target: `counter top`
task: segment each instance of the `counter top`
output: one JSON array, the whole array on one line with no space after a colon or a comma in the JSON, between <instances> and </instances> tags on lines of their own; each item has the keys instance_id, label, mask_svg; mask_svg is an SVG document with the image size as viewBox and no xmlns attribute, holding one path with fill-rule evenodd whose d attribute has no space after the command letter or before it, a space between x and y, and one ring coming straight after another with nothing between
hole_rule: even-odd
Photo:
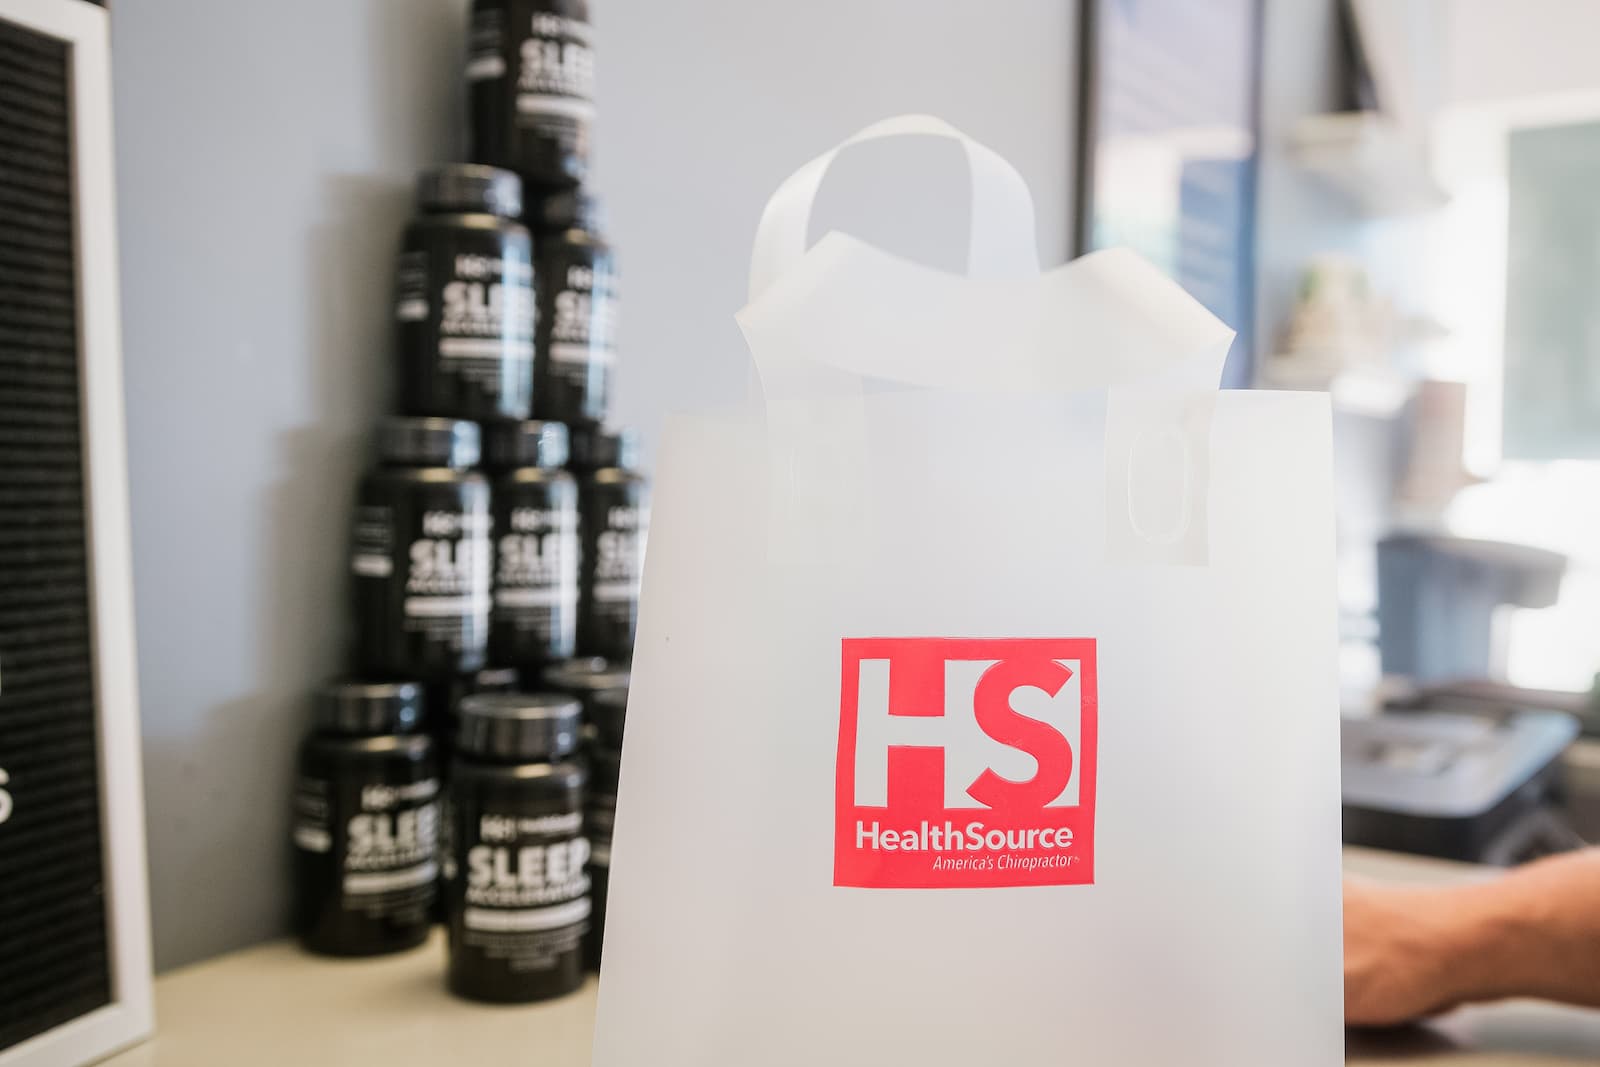
<instances>
[{"instance_id":1,"label":"counter top","mask_svg":"<svg viewBox=\"0 0 1600 1067\"><path fill-rule=\"evenodd\" d=\"M372 960L341 961L312 958L287 941L269 943L168 973L156 982L158 1032L154 1040L106 1060L107 1067L281 1067L284 1063L310 1067L432 1067L455 1063L537 1063L543 1067L584 1067L588 1062L595 994L593 981L576 996L545 1005L510 1007L476 1005L450 997L442 987L443 946L437 933L433 943L414 952ZM1351 1034L1347 1063L1371 1065L1403 1062L1414 1067L1557 1067L1600 1062L1600 1014L1518 1003L1460 1011L1425 1028L1378 1035ZM1472 868L1360 850L1346 851L1346 870L1392 882L1439 882L1482 876Z\"/></svg>"}]
</instances>

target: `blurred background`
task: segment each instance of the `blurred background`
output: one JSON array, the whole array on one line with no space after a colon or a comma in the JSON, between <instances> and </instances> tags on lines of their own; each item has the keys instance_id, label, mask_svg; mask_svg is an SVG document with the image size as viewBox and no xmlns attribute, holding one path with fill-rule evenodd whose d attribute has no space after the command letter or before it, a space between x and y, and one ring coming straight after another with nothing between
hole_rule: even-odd
<instances>
[{"instance_id":1,"label":"blurred background","mask_svg":"<svg viewBox=\"0 0 1600 1067\"><path fill-rule=\"evenodd\" d=\"M1336 411L1347 839L1360 843L1504 865L1600 836L1600 761L1593 679L1600 668L1600 317L1600 70L1593 61L1600 7L1580 0L1218 0L1009 0L1001 4L595 0L599 64L593 186L605 198L624 277L617 415L652 441L666 413L742 399L747 363L731 314L743 301L749 243L765 197L797 164L884 115L933 112L998 150L1023 172L1036 197L1041 261L1049 267L1093 246L1131 244L1163 266L1238 331L1228 384L1330 391ZM353 485L391 378L388 311L392 257L418 168L459 154L466 0L282 0L274 4L145 0L111 5L134 561L156 964L162 970L284 932L288 797L308 686L338 670L346 638L345 534ZM824 192L820 227L843 224L900 251L937 258L949 189L909 189L852 157ZM850 191L870 200L874 180L897 189L893 214L852 214Z\"/></svg>"}]
</instances>

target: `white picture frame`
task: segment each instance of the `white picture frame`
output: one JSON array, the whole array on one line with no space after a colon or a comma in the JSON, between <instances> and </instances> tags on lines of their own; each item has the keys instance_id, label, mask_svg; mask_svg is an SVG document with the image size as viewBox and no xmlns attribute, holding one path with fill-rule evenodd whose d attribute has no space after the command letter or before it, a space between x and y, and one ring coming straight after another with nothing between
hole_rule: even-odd
<instances>
[{"instance_id":1,"label":"white picture frame","mask_svg":"<svg viewBox=\"0 0 1600 1067\"><path fill-rule=\"evenodd\" d=\"M154 1027L153 992L135 648L120 331L108 11L80 0L0 0L0 19L62 41L71 48L70 63L80 360L96 708L101 780L101 816L111 994L109 1004L0 1052L0 1067L79 1067L150 1036Z\"/></svg>"}]
</instances>

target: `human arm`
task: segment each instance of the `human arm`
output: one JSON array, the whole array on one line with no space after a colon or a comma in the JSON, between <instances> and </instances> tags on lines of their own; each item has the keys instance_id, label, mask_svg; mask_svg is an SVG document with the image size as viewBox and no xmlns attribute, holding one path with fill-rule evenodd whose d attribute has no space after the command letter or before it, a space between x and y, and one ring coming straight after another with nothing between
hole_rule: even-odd
<instances>
[{"instance_id":1,"label":"human arm","mask_svg":"<svg viewBox=\"0 0 1600 1067\"><path fill-rule=\"evenodd\" d=\"M1390 1025L1434 1014L1462 1004L1514 997L1529 997L1600 1007L1600 848L1541 860L1492 880L1472 885L1439 887L1386 886L1351 880L1345 884L1345 940L1346 1022L1351 1025Z\"/></svg>"}]
</instances>

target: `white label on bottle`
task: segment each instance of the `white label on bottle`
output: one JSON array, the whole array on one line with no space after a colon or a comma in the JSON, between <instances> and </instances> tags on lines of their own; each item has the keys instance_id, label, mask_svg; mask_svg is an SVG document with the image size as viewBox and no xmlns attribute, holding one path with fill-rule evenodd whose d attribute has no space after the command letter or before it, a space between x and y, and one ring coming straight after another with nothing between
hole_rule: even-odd
<instances>
[{"instance_id":1,"label":"white label on bottle","mask_svg":"<svg viewBox=\"0 0 1600 1067\"><path fill-rule=\"evenodd\" d=\"M352 569L355 574L370 577L387 577L393 573L393 560L387 556L365 554L354 556L352 560Z\"/></svg>"},{"instance_id":2,"label":"white label on bottle","mask_svg":"<svg viewBox=\"0 0 1600 1067\"><path fill-rule=\"evenodd\" d=\"M570 97L547 94L520 94L516 103L520 113L532 115L555 115L578 119L592 119L595 112L594 106L591 102Z\"/></svg>"},{"instance_id":3,"label":"white label on bottle","mask_svg":"<svg viewBox=\"0 0 1600 1067\"><path fill-rule=\"evenodd\" d=\"M407 598L404 603L405 614L414 617L433 617L480 613L488 610L489 603L487 597L469 596L447 597L424 596Z\"/></svg>"},{"instance_id":4,"label":"white label on bottle","mask_svg":"<svg viewBox=\"0 0 1600 1067\"><path fill-rule=\"evenodd\" d=\"M343 891L348 894L375 894L427 885L437 880L439 874L437 864L431 861L394 871L379 871L347 874L343 880Z\"/></svg>"},{"instance_id":5,"label":"white label on bottle","mask_svg":"<svg viewBox=\"0 0 1600 1067\"><path fill-rule=\"evenodd\" d=\"M331 847L331 836L326 830L309 826L296 826L293 833L293 840L296 846L306 851L321 853L327 853Z\"/></svg>"},{"instance_id":6,"label":"white label on bottle","mask_svg":"<svg viewBox=\"0 0 1600 1067\"><path fill-rule=\"evenodd\" d=\"M466 77L468 81L487 80L503 76L506 71L506 65L503 57L496 55L475 57L470 60L466 68Z\"/></svg>"},{"instance_id":7,"label":"white label on bottle","mask_svg":"<svg viewBox=\"0 0 1600 1067\"><path fill-rule=\"evenodd\" d=\"M463 914L463 924L470 929L495 932L522 932L554 929L579 923L589 917L592 907L588 896L565 903L545 908L508 910L467 907Z\"/></svg>"},{"instance_id":8,"label":"white label on bottle","mask_svg":"<svg viewBox=\"0 0 1600 1067\"><path fill-rule=\"evenodd\" d=\"M616 360L615 354L609 347L593 346L587 343L579 344L570 344L554 343L549 348L550 357L553 361L563 363L613 365Z\"/></svg>"},{"instance_id":9,"label":"white label on bottle","mask_svg":"<svg viewBox=\"0 0 1600 1067\"><path fill-rule=\"evenodd\" d=\"M506 339L480 339L451 337L440 340L438 348L439 355L449 358L476 358L532 360L534 356L534 346L531 342Z\"/></svg>"}]
</instances>

